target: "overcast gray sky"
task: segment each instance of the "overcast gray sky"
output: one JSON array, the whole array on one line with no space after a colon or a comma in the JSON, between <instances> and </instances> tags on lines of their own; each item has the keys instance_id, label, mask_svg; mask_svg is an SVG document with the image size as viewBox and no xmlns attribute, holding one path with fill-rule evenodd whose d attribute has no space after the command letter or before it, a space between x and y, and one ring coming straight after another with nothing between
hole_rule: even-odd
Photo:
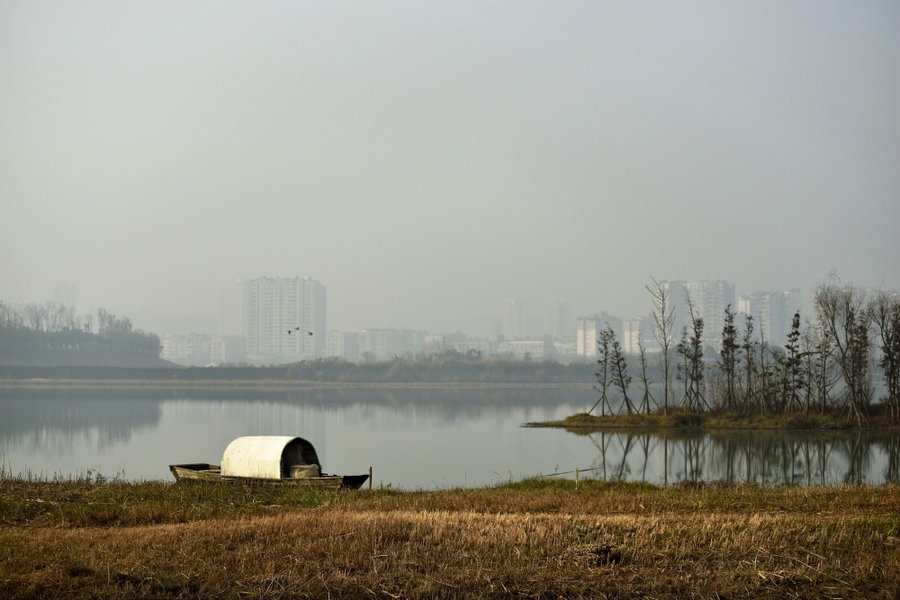
<instances>
[{"instance_id":1,"label":"overcast gray sky","mask_svg":"<svg viewBox=\"0 0 900 600\"><path fill-rule=\"evenodd\" d=\"M603 309L626 318L649 311L647 279L732 279L741 293L770 288L811 287L835 268L842 279L864 286L900 288L900 2L891 1L614 2L95 2L3 1L0 12L0 301L45 301L60 282L77 285L79 313L101 306L126 314L193 315L215 320L223 311L222 294L241 277L310 275L328 287L330 328L397 327L448 329L499 313L506 298L566 300L574 315Z\"/></svg>"}]
</instances>

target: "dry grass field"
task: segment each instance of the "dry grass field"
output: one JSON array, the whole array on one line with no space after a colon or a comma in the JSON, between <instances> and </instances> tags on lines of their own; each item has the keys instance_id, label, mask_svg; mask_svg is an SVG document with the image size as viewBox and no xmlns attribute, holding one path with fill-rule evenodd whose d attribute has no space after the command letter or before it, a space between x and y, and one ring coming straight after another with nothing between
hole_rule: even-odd
<instances>
[{"instance_id":1,"label":"dry grass field","mask_svg":"<svg viewBox=\"0 0 900 600\"><path fill-rule=\"evenodd\" d=\"M195 485L74 480L51 482L8 477L0 481L0 598L467 598L898 598L900 591L900 490L897 486L824 488L767 488L755 486L660 486L589 482L530 480L495 488L430 492L397 491L321 492L266 486Z\"/></svg>"}]
</instances>

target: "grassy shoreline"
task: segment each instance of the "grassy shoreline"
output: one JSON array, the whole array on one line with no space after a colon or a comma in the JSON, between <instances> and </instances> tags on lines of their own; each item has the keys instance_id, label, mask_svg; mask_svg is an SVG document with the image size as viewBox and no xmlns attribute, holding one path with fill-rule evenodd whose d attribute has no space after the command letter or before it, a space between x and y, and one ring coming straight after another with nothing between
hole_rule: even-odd
<instances>
[{"instance_id":1,"label":"grassy shoreline","mask_svg":"<svg viewBox=\"0 0 900 600\"><path fill-rule=\"evenodd\" d=\"M673 411L668 414L661 413L599 416L582 413L571 415L563 420L527 423L526 427L539 427L562 428L574 430L609 430L622 429L661 430L665 429L686 430L848 430L900 429L900 423L891 420L888 415L880 414L872 416L866 424L859 426L845 415L825 414L805 414L799 413L752 415L721 413L702 414Z\"/></svg>"},{"instance_id":2,"label":"grassy shoreline","mask_svg":"<svg viewBox=\"0 0 900 600\"><path fill-rule=\"evenodd\" d=\"M816 488L773 488L749 485L671 486L590 481L530 480L491 488L429 492L384 490L342 492L300 490L273 486L224 486L90 480L40 481L0 478L0 596L7 598L135 597L299 598L476 598L511 597L797 598L846 597L897 598L900 588L896 575L900 570L900 486Z\"/></svg>"}]
</instances>

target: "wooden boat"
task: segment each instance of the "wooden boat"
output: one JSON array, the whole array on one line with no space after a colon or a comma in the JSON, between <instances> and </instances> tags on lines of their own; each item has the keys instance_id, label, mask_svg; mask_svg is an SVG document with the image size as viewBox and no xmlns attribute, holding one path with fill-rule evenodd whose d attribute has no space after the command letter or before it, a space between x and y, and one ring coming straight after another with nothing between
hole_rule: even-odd
<instances>
[{"instance_id":1,"label":"wooden boat","mask_svg":"<svg viewBox=\"0 0 900 600\"><path fill-rule=\"evenodd\" d=\"M368 478L369 474L357 475L331 475L322 473L318 457L312 444L303 438L286 436L245 436L233 440L224 452L221 466L207 463L193 463L170 465L170 470L177 481L255 482L284 484L329 489L359 489Z\"/></svg>"}]
</instances>

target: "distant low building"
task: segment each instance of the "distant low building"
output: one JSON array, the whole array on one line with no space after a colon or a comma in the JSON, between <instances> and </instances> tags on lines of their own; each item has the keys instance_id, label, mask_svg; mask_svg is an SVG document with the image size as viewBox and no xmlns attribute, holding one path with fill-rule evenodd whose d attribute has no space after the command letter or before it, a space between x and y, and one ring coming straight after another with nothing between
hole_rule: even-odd
<instances>
[{"instance_id":1,"label":"distant low building","mask_svg":"<svg viewBox=\"0 0 900 600\"><path fill-rule=\"evenodd\" d=\"M367 329L359 332L359 346L360 360L364 362L379 361L385 361L400 357L411 357L420 353L424 349L426 333L421 331L398 329Z\"/></svg>"},{"instance_id":2,"label":"distant low building","mask_svg":"<svg viewBox=\"0 0 900 600\"><path fill-rule=\"evenodd\" d=\"M223 336L203 334L164 334L161 338L162 351L161 358L176 364L184 366L205 366L243 363L246 359L246 342L243 336Z\"/></svg>"},{"instance_id":3,"label":"distant low building","mask_svg":"<svg viewBox=\"0 0 900 600\"><path fill-rule=\"evenodd\" d=\"M553 345L539 340L513 340L499 343L497 350L500 355L506 355L518 360L544 360L552 357L553 353Z\"/></svg>"},{"instance_id":4,"label":"distant low building","mask_svg":"<svg viewBox=\"0 0 900 600\"><path fill-rule=\"evenodd\" d=\"M328 332L326 343L326 348L325 355L329 358L338 358L350 362L358 362L360 358L359 332L344 332L333 330Z\"/></svg>"}]
</instances>

